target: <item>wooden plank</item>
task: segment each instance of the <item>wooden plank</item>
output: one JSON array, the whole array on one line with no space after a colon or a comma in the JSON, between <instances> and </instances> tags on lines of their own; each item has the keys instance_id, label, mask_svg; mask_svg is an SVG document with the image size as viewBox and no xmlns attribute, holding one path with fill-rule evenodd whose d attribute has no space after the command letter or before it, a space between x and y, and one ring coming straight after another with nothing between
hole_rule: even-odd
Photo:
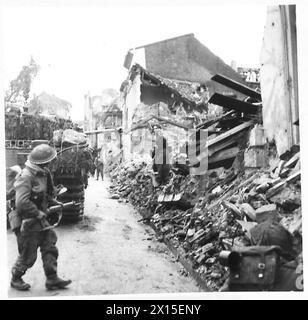
<instances>
[{"instance_id":1,"label":"wooden plank","mask_svg":"<svg viewBox=\"0 0 308 320\"><path fill-rule=\"evenodd\" d=\"M210 157L217 152L230 146L236 143L236 145L241 138L242 138L243 134L244 133L240 133L236 135L235 135L229 139L216 144L209 147L208 153L209 157Z\"/></svg>"},{"instance_id":2,"label":"wooden plank","mask_svg":"<svg viewBox=\"0 0 308 320\"><path fill-rule=\"evenodd\" d=\"M194 162L190 162L190 165L193 166L200 162L205 157L211 157L217 152L228 147L233 144L237 142L241 139L243 134L242 130L246 129L246 126L244 129L243 127L239 128L241 125L239 126L234 128L224 133L213 139L207 140L207 141L204 146L204 151L199 154ZM239 129L235 130L237 131L229 132L236 128L237 128ZM228 134L231 134L231 137L228 139ZM249 121L252 125L253 121Z\"/></svg>"},{"instance_id":3,"label":"wooden plank","mask_svg":"<svg viewBox=\"0 0 308 320\"><path fill-rule=\"evenodd\" d=\"M266 197L269 198L270 198L280 192L287 183L293 183L299 179L300 179L300 174L301 176L300 170L289 177L285 180L277 184L266 192Z\"/></svg>"},{"instance_id":4,"label":"wooden plank","mask_svg":"<svg viewBox=\"0 0 308 320\"><path fill-rule=\"evenodd\" d=\"M226 193L221 197L214 203L209 205L206 210L210 210L214 208L220 204L225 200L236 192L240 189L250 184L256 179L259 177L259 173L257 173L253 175L239 185L234 188Z\"/></svg>"},{"instance_id":5,"label":"wooden plank","mask_svg":"<svg viewBox=\"0 0 308 320\"><path fill-rule=\"evenodd\" d=\"M196 233L195 233L193 237L193 238L188 242L192 244L194 242L206 234L206 231L203 229L198 230Z\"/></svg>"},{"instance_id":6,"label":"wooden plank","mask_svg":"<svg viewBox=\"0 0 308 320\"><path fill-rule=\"evenodd\" d=\"M166 118L161 117L157 116L154 115L153 118L157 119L159 121L165 122L172 125L176 126L183 129L187 130L191 129L191 127L175 122Z\"/></svg>"},{"instance_id":7,"label":"wooden plank","mask_svg":"<svg viewBox=\"0 0 308 320\"><path fill-rule=\"evenodd\" d=\"M231 79L224 76L220 74L216 74L210 79L221 84L225 86L235 90L252 98L254 98L260 101L262 101L262 99L261 94L255 91L249 87Z\"/></svg>"},{"instance_id":8,"label":"wooden plank","mask_svg":"<svg viewBox=\"0 0 308 320\"><path fill-rule=\"evenodd\" d=\"M245 133L243 131L248 129L248 128L254 124L254 120L250 120L250 121L244 123L227 131L227 132L223 133L217 137L207 140L205 144L202 149L205 150L199 154L193 162L190 162L190 166L193 166L197 164L203 159L206 157L210 157L214 155L214 153L215 153L239 141L240 136Z\"/></svg>"},{"instance_id":9,"label":"wooden plank","mask_svg":"<svg viewBox=\"0 0 308 320\"><path fill-rule=\"evenodd\" d=\"M299 152L297 153L289 160L285 163L283 167L285 168L289 168L296 164L296 163L300 158L300 154Z\"/></svg>"},{"instance_id":10,"label":"wooden plank","mask_svg":"<svg viewBox=\"0 0 308 320\"><path fill-rule=\"evenodd\" d=\"M235 143L240 139L243 134L241 131L246 129L254 123L251 119L251 121L242 124L236 127L231 129L215 138L208 140L207 141L203 147L205 151L203 151L200 155L196 157L196 161L195 162L189 164L192 166L196 164L201 161L204 157L211 157L217 152L228 147L229 146Z\"/></svg>"},{"instance_id":11,"label":"wooden plank","mask_svg":"<svg viewBox=\"0 0 308 320\"><path fill-rule=\"evenodd\" d=\"M295 173L286 179L286 182L289 183L293 183L299 179L300 179L301 173L300 171L299 171Z\"/></svg>"},{"instance_id":12,"label":"wooden plank","mask_svg":"<svg viewBox=\"0 0 308 320\"><path fill-rule=\"evenodd\" d=\"M209 148L216 144L217 144L223 141L223 140L230 139L230 137L250 127L254 124L254 121L252 120L245 122L242 124L231 129L224 133L213 139L208 140L207 147Z\"/></svg>"},{"instance_id":13,"label":"wooden plank","mask_svg":"<svg viewBox=\"0 0 308 320\"><path fill-rule=\"evenodd\" d=\"M196 129L205 129L220 121L229 116L233 114L235 112L232 110L230 111L229 111L223 115L215 119L208 120L196 126Z\"/></svg>"},{"instance_id":14,"label":"wooden plank","mask_svg":"<svg viewBox=\"0 0 308 320\"><path fill-rule=\"evenodd\" d=\"M209 103L210 103L221 106L228 109L236 110L237 112L241 112L250 114L254 114L258 113L261 108L261 106L256 105L243 101L228 97L218 93L214 93L211 97L209 101Z\"/></svg>"},{"instance_id":15,"label":"wooden plank","mask_svg":"<svg viewBox=\"0 0 308 320\"><path fill-rule=\"evenodd\" d=\"M198 161L194 162L196 163L200 161L205 156L211 157L212 156L216 153L223 149L224 149L237 142L238 141L237 137L232 137L232 138L215 145L211 146L211 148L209 149L207 149L207 143L205 143L204 148L205 152L204 150L199 156L197 156Z\"/></svg>"},{"instance_id":16,"label":"wooden plank","mask_svg":"<svg viewBox=\"0 0 308 320\"><path fill-rule=\"evenodd\" d=\"M240 150L238 146L230 148L229 149L223 150L214 154L209 158L209 162L207 163L213 163L236 157Z\"/></svg>"}]
</instances>

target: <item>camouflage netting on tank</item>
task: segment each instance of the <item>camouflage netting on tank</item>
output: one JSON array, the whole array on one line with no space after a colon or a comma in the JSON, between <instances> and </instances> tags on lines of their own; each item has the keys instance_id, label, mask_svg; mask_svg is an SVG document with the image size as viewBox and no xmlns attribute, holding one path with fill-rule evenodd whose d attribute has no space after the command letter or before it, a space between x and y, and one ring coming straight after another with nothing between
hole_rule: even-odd
<instances>
[{"instance_id":1,"label":"camouflage netting on tank","mask_svg":"<svg viewBox=\"0 0 308 320\"><path fill-rule=\"evenodd\" d=\"M54 170L55 174L68 173L74 174L79 173L83 170L87 174L92 172L94 168L93 158L92 157L91 150L86 146L80 146L76 145L78 146L73 146L65 148L61 151L61 149L58 149L58 156L55 163L55 168Z\"/></svg>"},{"instance_id":2,"label":"camouflage netting on tank","mask_svg":"<svg viewBox=\"0 0 308 320\"><path fill-rule=\"evenodd\" d=\"M54 117L49 118L42 116L35 116L27 113L19 114L7 112L5 115L5 140L49 140L52 136L54 130L73 128L73 122L70 120L61 119Z\"/></svg>"}]
</instances>

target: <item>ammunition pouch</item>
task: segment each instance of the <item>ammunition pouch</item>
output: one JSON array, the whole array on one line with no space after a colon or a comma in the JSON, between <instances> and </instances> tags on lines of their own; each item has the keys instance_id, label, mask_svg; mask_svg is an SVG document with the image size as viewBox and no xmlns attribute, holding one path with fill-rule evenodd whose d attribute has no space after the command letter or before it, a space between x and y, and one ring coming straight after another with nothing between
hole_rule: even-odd
<instances>
[{"instance_id":1,"label":"ammunition pouch","mask_svg":"<svg viewBox=\"0 0 308 320\"><path fill-rule=\"evenodd\" d=\"M17 210L12 210L8 215L9 222L11 230L14 231L18 229L20 229L22 223L22 219L21 218L17 212Z\"/></svg>"},{"instance_id":2,"label":"ammunition pouch","mask_svg":"<svg viewBox=\"0 0 308 320\"><path fill-rule=\"evenodd\" d=\"M279 246L251 246L241 248L231 251L222 251L219 256L219 260L222 265L229 267L230 272L229 283L229 291L252 291L273 290L277 276L281 250Z\"/></svg>"}]
</instances>

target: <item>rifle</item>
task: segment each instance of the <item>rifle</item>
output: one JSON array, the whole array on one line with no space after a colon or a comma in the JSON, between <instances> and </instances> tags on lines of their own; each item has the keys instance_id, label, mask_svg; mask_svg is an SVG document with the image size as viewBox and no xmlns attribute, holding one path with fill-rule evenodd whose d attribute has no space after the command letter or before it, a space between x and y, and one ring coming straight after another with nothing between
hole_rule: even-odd
<instances>
[{"instance_id":1,"label":"rifle","mask_svg":"<svg viewBox=\"0 0 308 320\"><path fill-rule=\"evenodd\" d=\"M30 231L31 227L35 222L39 221L42 227L42 229L38 231L44 231L52 229L58 226L62 218L62 209L66 209L78 206L80 205L80 203L73 201L67 203L63 203L49 207L46 211L47 217L40 220L36 218L32 218L24 219L21 226L21 231L28 230L26 231ZM52 213L59 213L59 214L57 221L53 224L51 226L47 219Z\"/></svg>"}]
</instances>

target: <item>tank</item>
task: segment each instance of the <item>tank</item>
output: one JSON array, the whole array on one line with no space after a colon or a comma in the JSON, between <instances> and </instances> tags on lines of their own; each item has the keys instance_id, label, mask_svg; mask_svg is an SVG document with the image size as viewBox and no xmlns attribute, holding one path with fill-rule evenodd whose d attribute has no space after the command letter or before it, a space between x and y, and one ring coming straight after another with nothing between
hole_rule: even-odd
<instances>
[{"instance_id":1,"label":"tank","mask_svg":"<svg viewBox=\"0 0 308 320\"><path fill-rule=\"evenodd\" d=\"M63 210L63 220L80 220L84 214L84 210L85 190L88 185L88 178L90 174L94 174L95 168L93 158L93 150L89 147L86 139L83 133L72 130L65 130L61 132L58 131L54 132L53 144L57 151L58 156L52 169L55 184L61 184L67 188L67 192L59 196L58 200L62 202L69 202L74 201L81 204L77 207L69 208Z\"/></svg>"},{"instance_id":2,"label":"tank","mask_svg":"<svg viewBox=\"0 0 308 320\"><path fill-rule=\"evenodd\" d=\"M63 202L69 202L73 200L81 203L80 206L73 209L68 209L63 211L63 219L78 220L84 215L84 191L88 183L88 175L94 167L91 151L86 141L77 141L82 134L76 130L70 129L74 127L72 120L46 118L42 116L37 116L26 113L21 114L18 110L5 113L6 155L6 164L7 172L10 167L17 165L23 168L29 154L34 147L45 142L57 149L58 157L52 169L55 185L62 184L69 190L58 199ZM13 196L7 192L7 211L10 211L14 202ZM66 136L76 138L72 141L62 140L62 133L68 131L70 134ZM61 133L60 140L58 134L58 143L55 139L55 133ZM7 184L10 181L7 173Z\"/></svg>"}]
</instances>

